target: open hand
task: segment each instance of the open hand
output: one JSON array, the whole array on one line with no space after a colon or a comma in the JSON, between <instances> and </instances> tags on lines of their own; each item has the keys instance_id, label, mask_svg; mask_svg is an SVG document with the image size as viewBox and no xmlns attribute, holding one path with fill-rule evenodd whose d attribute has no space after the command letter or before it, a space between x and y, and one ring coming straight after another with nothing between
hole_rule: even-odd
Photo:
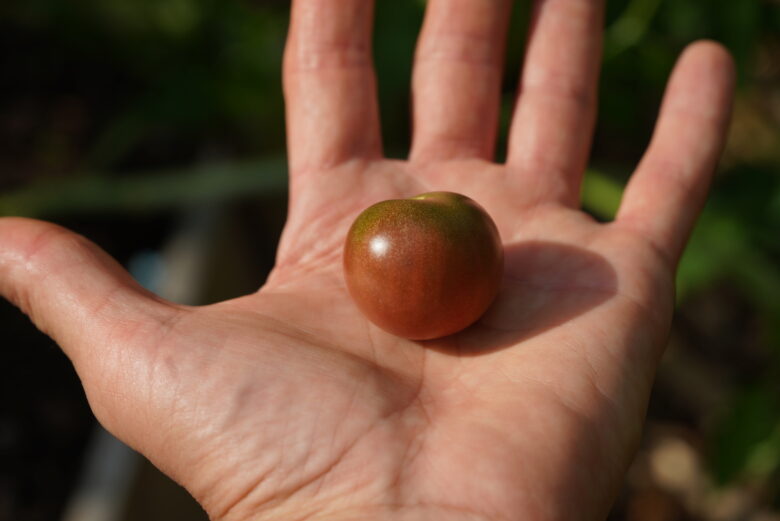
<instances>
[{"instance_id":1,"label":"open hand","mask_svg":"<svg viewBox=\"0 0 780 521\"><path fill-rule=\"evenodd\" d=\"M114 261L88 241L52 224L13 218L0 219L0 291L59 343L74 363L96 416L105 426L186 487L215 520L597 520L605 517L637 444L654 373L671 324L674 269L701 206L723 142L733 84L731 59L719 45L704 41L687 48L673 73L651 145L629 184L615 222L598 223L579 210L579 192L594 122L603 4L600 0L538 0L504 165L493 163L503 56L510 0L429 0L414 72L414 139L409 161L386 160L382 155L370 45L373 4L368 0L295 0L284 71L290 151L290 214L268 283L255 294L205 307L180 307L143 291ZM506 264L501 294L481 321L458 335L417 343L394 337L368 323L347 296L341 270L342 244L350 223L361 210L377 201L439 190L460 192L478 201L495 219L505 244Z\"/></svg>"}]
</instances>

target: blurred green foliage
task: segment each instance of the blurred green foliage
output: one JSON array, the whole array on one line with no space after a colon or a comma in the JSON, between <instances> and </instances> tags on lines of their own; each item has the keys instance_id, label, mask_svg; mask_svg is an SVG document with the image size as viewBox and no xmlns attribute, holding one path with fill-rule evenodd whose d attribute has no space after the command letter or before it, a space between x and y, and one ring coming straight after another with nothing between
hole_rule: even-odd
<instances>
[{"instance_id":1,"label":"blurred green foliage","mask_svg":"<svg viewBox=\"0 0 780 521\"><path fill-rule=\"evenodd\" d=\"M56 217L71 213L160 211L165 208L285 191L284 136L280 69L288 15L288 2L264 0L28 0L0 6L0 25L4 47L2 114L13 114L2 120L25 121L25 109L36 122L22 127L2 122L1 165L17 188L0 194L0 213ZM777 478L780 473L780 59L780 4L770 0L613 0L608 5L599 115L591 165L582 191L585 208L607 220L618 206L622 187L648 141L667 77L682 48L697 38L713 38L727 45L738 61L739 89L733 132L710 201L681 266L678 278L679 301L725 286L733 288L755 316L753 342L763 354L761 369L741 378L732 404L713 433L713 471L722 483L753 472ZM414 44L424 11L423 0L378 0L375 50L386 148L400 157L409 146L409 85ZM506 136L529 14L526 3L518 3L513 16L502 108L502 137ZM55 123L64 114L78 122L61 127ZM174 168L158 175L158 168Z\"/></svg>"}]
</instances>

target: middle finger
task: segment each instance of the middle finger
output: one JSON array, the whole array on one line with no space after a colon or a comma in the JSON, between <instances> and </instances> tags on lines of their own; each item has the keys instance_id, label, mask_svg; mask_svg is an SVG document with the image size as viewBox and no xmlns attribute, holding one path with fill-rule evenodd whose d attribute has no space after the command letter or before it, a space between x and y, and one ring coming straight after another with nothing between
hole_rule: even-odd
<instances>
[{"instance_id":1,"label":"middle finger","mask_svg":"<svg viewBox=\"0 0 780 521\"><path fill-rule=\"evenodd\" d=\"M413 78L414 138L411 155L412 160L422 161L470 158L492 159L497 132L500 90L507 30L512 0L429 0L422 32L418 43Z\"/></svg>"}]
</instances>

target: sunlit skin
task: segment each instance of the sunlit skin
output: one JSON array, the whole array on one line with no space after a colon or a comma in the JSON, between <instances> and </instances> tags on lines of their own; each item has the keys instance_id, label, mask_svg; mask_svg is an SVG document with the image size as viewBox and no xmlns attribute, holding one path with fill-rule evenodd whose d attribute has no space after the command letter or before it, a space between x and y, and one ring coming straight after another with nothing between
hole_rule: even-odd
<instances>
[{"instance_id":1,"label":"sunlit skin","mask_svg":"<svg viewBox=\"0 0 780 521\"><path fill-rule=\"evenodd\" d=\"M497 294L503 271L503 248L496 226L484 210L472 200L462 195L448 192L434 192L407 199L380 202L363 211L352 225L345 241L344 260L345 279L350 293L360 309L374 324L395 335L409 339L428 340L453 334L474 323L486 310Z\"/></svg>"},{"instance_id":2,"label":"sunlit skin","mask_svg":"<svg viewBox=\"0 0 780 521\"><path fill-rule=\"evenodd\" d=\"M638 443L655 369L667 341L673 309L673 276L680 255L703 202L726 135L733 84L733 67L727 51L713 42L694 43L683 54L672 73L651 143L631 179L614 222L600 223L579 210L579 192L594 123L603 11L600 0L538 0L527 46L504 164L493 163L509 0L428 0L413 73L414 127L409 160L383 159L371 52L373 4L370 0L294 0L284 66L290 172L290 210L272 274L259 292L202 308L176 305L146 293L97 246L55 225L24 219L0 218L0 293L23 309L71 358L95 414L104 425L188 489L215 520L593 521L604 519ZM370 204L432 191L456 191L478 201L494 219L504 244L505 265L498 298L476 325L447 338L420 343L386 333L367 320L348 295L342 268L344 239L353 220Z\"/></svg>"}]
</instances>

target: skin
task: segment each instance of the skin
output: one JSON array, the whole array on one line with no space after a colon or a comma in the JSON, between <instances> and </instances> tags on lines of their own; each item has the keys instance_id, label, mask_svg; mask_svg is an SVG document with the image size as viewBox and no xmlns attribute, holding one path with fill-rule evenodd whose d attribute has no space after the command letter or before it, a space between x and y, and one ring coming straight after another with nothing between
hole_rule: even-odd
<instances>
[{"instance_id":1,"label":"skin","mask_svg":"<svg viewBox=\"0 0 780 521\"><path fill-rule=\"evenodd\" d=\"M434 192L403 200L391 200L377 203L361 213L351 227L346 239L344 254L344 270L347 287L356 304L371 321L386 331L404 338L420 340L434 339L458 332L475 322L495 299L501 281L503 269L503 247L495 224L479 205L465 196L449 192Z\"/></svg>"},{"instance_id":2,"label":"skin","mask_svg":"<svg viewBox=\"0 0 780 521\"><path fill-rule=\"evenodd\" d=\"M370 47L372 4L369 0L295 0L284 66L290 169L290 212L272 275L258 293L206 307L180 307L148 294L94 244L54 225L24 219L0 218L0 292L57 341L75 365L95 415L110 430L187 488L215 520L603 520L637 445L653 377L669 331L673 304L673 276L679 257L702 204L724 140L732 94L733 65L725 49L711 42L696 42L683 53L671 77L652 141L629 183L615 222L597 223L578 209L578 194L594 120L603 5L599 0L539 0L529 39L505 165L493 163L506 20L510 2L503 0L429 0L414 68L414 142L408 161L383 160ZM491 313L464 334L425 346L384 333L370 324L350 301L341 272L342 241L357 213L376 202L436 190L460 192L480 202L495 220L506 248L502 290Z\"/></svg>"}]
</instances>

